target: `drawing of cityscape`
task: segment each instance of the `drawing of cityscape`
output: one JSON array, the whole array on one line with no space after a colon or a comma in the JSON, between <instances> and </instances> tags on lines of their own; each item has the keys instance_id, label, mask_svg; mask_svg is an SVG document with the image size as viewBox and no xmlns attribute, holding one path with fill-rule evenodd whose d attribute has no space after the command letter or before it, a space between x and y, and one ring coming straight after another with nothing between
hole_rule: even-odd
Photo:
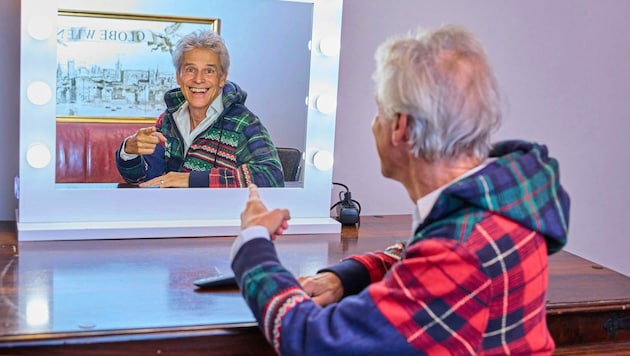
<instances>
[{"instance_id":1,"label":"drawing of cityscape","mask_svg":"<svg viewBox=\"0 0 630 356\"><path fill-rule=\"evenodd\" d=\"M68 61L66 71L59 64L57 70L57 116L96 116L157 117L165 108L163 97L165 92L177 86L174 70L161 72L159 68L132 68L126 69L121 61L117 61L112 68L93 66L89 68L83 67L77 67L74 61Z\"/></svg>"}]
</instances>

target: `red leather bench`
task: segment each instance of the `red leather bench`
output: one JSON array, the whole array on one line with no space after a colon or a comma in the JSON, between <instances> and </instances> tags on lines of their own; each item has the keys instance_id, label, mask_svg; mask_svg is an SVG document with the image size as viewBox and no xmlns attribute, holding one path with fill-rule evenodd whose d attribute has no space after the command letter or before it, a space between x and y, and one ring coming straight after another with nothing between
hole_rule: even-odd
<instances>
[{"instance_id":1,"label":"red leather bench","mask_svg":"<svg viewBox=\"0 0 630 356\"><path fill-rule=\"evenodd\" d=\"M57 122L56 127L56 183L124 183L118 172L115 162L115 152L124 138L136 132L139 128L153 126L149 123L131 123L73 122Z\"/></svg>"}]
</instances>

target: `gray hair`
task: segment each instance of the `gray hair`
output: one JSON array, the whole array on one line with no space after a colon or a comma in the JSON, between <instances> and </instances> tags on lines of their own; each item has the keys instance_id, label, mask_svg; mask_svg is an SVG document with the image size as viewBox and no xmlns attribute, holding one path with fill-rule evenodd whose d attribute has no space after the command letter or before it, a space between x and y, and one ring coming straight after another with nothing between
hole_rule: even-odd
<instances>
[{"instance_id":1,"label":"gray hair","mask_svg":"<svg viewBox=\"0 0 630 356\"><path fill-rule=\"evenodd\" d=\"M178 41L172 55L174 65L176 70L181 70L184 53L196 48L200 48L210 50L217 54L219 57L221 69L224 73L228 73L230 64L229 52L221 36L212 30L198 30L198 31L187 34Z\"/></svg>"},{"instance_id":2,"label":"gray hair","mask_svg":"<svg viewBox=\"0 0 630 356\"><path fill-rule=\"evenodd\" d=\"M376 68L373 76L376 86L376 98L386 118L393 119L399 112L409 115L409 142L411 151L416 157L428 160L456 158L461 155L471 155L482 160L488 156L491 146L491 135L501 124L501 106L498 86L481 44L475 36L463 28L450 25L430 31L419 30L416 34L392 38L380 45L375 54Z\"/></svg>"}]
</instances>

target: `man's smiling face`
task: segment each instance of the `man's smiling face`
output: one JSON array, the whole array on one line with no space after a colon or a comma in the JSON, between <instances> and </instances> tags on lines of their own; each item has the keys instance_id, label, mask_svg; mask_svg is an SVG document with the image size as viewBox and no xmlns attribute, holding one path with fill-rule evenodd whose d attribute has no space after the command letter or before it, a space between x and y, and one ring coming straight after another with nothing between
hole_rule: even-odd
<instances>
[{"instance_id":1,"label":"man's smiling face","mask_svg":"<svg viewBox=\"0 0 630 356\"><path fill-rule=\"evenodd\" d=\"M177 82L181 88L184 96L188 102L191 115L195 114L204 115L214 99L218 96L220 91L225 84L227 73L223 72L218 54L210 50L200 48L196 48L184 53L181 67L177 73Z\"/></svg>"}]
</instances>

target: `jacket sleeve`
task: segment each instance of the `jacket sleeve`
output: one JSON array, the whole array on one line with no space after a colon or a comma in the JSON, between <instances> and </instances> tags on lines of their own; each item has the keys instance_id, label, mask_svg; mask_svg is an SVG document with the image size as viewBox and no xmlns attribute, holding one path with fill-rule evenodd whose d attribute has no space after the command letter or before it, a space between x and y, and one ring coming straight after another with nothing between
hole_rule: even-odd
<instances>
[{"instance_id":1,"label":"jacket sleeve","mask_svg":"<svg viewBox=\"0 0 630 356\"><path fill-rule=\"evenodd\" d=\"M276 150L267 131L260 121L256 119L249 123L243 130L238 140L237 160L240 164L236 169L224 168L213 168L208 172L191 172L188 184L192 187L220 187L224 188L235 187L247 187L251 182L260 187L284 187L284 177L282 167Z\"/></svg>"},{"instance_id":2,"label":"jacket sleeve","mask_svg":"<svg viewBox=\"0 0 630 356\"><path fill-rule=\"evenodd\" d=\"M385 251L379 252L374 252L362 255L355 255L343 260L339 264L323 269L317 272L331 272L336 274L341 280L344 290L344 297L351 295L357 294L370 284L381 280L393 264L400 260L404 245L401 241L389 247Z\"/></svg>"},{"instance_id":3,"label":"jacket sleeve","mask_svg":"<svg viewBox=\"0 0 630 356\"><path fill-rule=\"evenodd\" d=\"M128 183L133 184L137 184L159 176L164 173L164 149L161 145L157 145L153 154L149 155L140 155L134 159L126 161L121 158L120 153L122 149L123 142L116 152L116 166L122 178Z\"/></svg>"},{"instance_id":4,"label":"jacket sleeve","mask_svg":"<svg viewBox=\"0 0 630 356\"><path fill-rule=\"evenodd\" d=\"M234 259L232 266L244 297L266 338L278 353L290 355L353 354L378 355L389 354L406 355L450 353L457 354L474 354L487 324L490 282L474 256L457 244L441 241L418 242L406 250L406 258L394 264L383 279L372 284L357 295L346 297L337 303L322 307L314 303L291 274L280 264L272 242L265 239L254 239L243 245Z\"/></svg>"}]
</instances>

